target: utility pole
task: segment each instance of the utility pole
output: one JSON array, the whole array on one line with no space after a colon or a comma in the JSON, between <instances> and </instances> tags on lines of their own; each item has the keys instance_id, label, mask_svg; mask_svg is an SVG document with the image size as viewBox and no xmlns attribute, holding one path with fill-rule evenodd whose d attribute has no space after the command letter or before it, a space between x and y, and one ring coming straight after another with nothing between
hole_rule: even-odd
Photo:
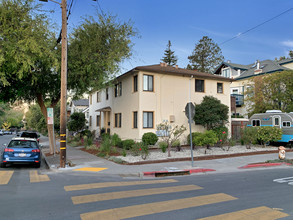
<instances>
[{"instance_id":1,"label":"utility pole","mask_svg":"<svg viewBox=\"0 0 293 220\"><path fill-rule=\"evenodd\" d=\"M64 168L66 164L66 134L67 112L67 107L66 109L67 101L67 8L66 10L67 4L67 0L62 0L61 6L62 10L62 42L61 47L62 45L61 58L61 95L60 116L60 168Z\"/></svg>"}]
</instances>

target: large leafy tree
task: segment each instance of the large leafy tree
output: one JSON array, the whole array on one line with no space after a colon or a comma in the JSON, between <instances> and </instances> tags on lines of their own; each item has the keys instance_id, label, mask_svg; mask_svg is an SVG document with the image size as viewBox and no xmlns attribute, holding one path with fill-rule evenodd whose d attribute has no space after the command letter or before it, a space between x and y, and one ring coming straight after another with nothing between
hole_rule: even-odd
<instances>
[{"instance_id":1,"label":"large leafy tree","mask_svg":"<svg viewBox=\"0 0 293 220\"><path fill-rule=\"evenodd\" d=\"M58 71L58 59L57 50L54 49L56 40L54 33L50 31L49 23L45 15L41 13L37 13L38 5L35 5L33 0L8 0L0 2L0 26L1 24L0 34L0 101L13 102L17 100L22 100L30 103L36 101L40 107L43 115L46 119L47 113L47 107L54 107L57 103L60 97L60 83ZM53 132L49 132L51 151L52 151ZM44 105L48 102L48 106Z\"/></svg>"},{"instance_id":2,"label":"large leafy tree","mask_svg":"<svg viewBox=\"0 0 293 220\"><path fill-rule=\"evenodd\" d=\"M132 54L131 52L133 44L131 42L132 37L136 36L136 32L133 28L131 22L125 22L123 23L119 22L115 16L98 15L98 19L96 20L92 17L86 18L81 26L77 27L70 36L68 51L68 89L71 89L77 97L88 91L101 89L105 83L115 76L115 75L119 70L119 64L127 58L129 58Z\"/></svg>"},{"instance_id":3,"label":"large leafy tree","mask_svg":"<svg viewBox=\"0 0 293 220\"><path fill-rule=\"evenodd\" d=\"M188 56L188 57L190 64L188 64L187 68L197 70L201 72L205 72L212 73L217 66L222 62L224 61L224 57L223 56L220 48L212 39L207 36L203 36L203 38L195 45L195 49L193 50L192 55Z\"/></svg>"},{"instance_id":4,"label":"large leafy tree","mask_svg":"<svg viewBox=\"0 0 293 220\"><path fill-rule=\"evenodd\" d=\"M171 66L172 66L176 65L178 60L177 56L175 56L174 52L175 54L175 52L171 50L171 41L169 40L167 45L167 49L164 52L164 56L161 60Z\"/></svg>"},{"instance_id":5,"label":"large leafy tree","mask_svg":"<svg viewBox=\"0 0 293 220\"><path fill-rule=\"evenodd\" d=\"M250 115L256 113L261 113L267 110L272 109L276 109L280 110L284 112L289 112L293 111L293 71L284 71L267 75L260 76L254 77L248 90L247 89L246 98L247 102L252 103L249 110L250 111Z\"/></svg>"},{"instance_id":6,"label":"large leafy tree","mask_svg":"<svg viewBox=\"0 0 293 220\"><path fill-rule=\"evenodd\" d=\"M51 32L47 17L39 11L36 13L38 6L34 4L34 0L8 0L0 2L0 101L13 102L16 100L22 100L28 102L36 101L39 105L45 119L47 116L47 107L54 107L60 99L60 67L59 63L60 51L60 44L55 50L56 44L55 33ZM74 30L69 42L68 55L68 89L71 89L77 95L81 95L85 92L100 88L102 84L118 71L119 63L131 56L131 37L136 35L130 23L119 23L115 17L109 16L99 16L98 21L93 18L85 19L82 25ZM52 138L51 126L48 125L49 135L50 140L54 140ZM54 144L50 144L52 153Z\"/></svg>"},{"instance_id":7,"label":"large leafy tree","mask_svg":"<svg viewBox=\"0 0 293 220\"><path fill-rule=\"evenodd\" d=\"M205 96L200 104L195 104L195 111L194 120L196 124L200 124L209 130L225 125L228 119L229 107L221 103L221 101L216 98L212 96Z\"/></svg>"}]
</instances>

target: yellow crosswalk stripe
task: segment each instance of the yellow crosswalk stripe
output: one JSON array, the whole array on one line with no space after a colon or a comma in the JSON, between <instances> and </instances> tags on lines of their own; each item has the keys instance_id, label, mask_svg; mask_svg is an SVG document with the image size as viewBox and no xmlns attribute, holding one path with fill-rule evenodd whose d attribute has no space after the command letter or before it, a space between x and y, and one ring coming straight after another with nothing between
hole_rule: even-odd
<instances>
[{"instance_id":1,"label":"yellow crosswalk stripe","mask_svg":"<svg viewBox=\"0 0 293 220\"><path fill-rule=\"evenodd\" d=\"M86 213L80 215L82 220L113 220L129 218L158 213L176 210L187 208L195 207L204 205L216 203L233 200L238 199L232 196L222 193L218 193L220 194L215 194L195 197L182 199L172 200L160 202L131 206L121 208L117 208L99 211Z\"/></svg>"},{"instance_id":2,"label":"yellow crosswalk stripe","mask_svg":"<svg viewBox=\"0 0 293 220\"><path fill-rule=\"evenodd\" d=\"M171 179L167 179L165 180L157 180L139 181L120 182L110 182L98 183L86 184L76 185L64 186L65 191L70 191L83 190L101 188L111 187L126 186L137 185L152 184L171 183L178 182L177 180Z\"/></svg>"},{"instance_id":3,"label":"yellow crosswalk stripe","mask_svg":"<svg viewBox=\"0 0 293 220\"><path fill-rule=\"evenodd\" d=\"M15 171L0 171L0 185L8 184L8 183L10 180L14 172Z\"/></svg>"},{"instance_id":4,"label":"yellow crosswalk stripe","mask_svg":"<svg viewBox=\"0 0 293 220\"><path fill-rule=\"evenodd\" d=\"M30 182L32 183L39 182L50 181L50 177L49 179L48 175L39 175L37 171L30 171Z\"/></svg>"},{"instance_id":5,"label":"yellow crosswalk stripe","mask_svg":"<svg viewBox=\"0 0 293 220\"><path fill-rule=\"evenodd\" d=\"M102 171L106 169L109 169L107 168L92 167L85 167L83 168L75 169L72 171L84 171L97 172Z\"/></svg>"},{"instance_id":6,"label":"yellow crosswalk stripe","mask_svg":"<svg viewBox=\"0 0 293 220\"><path fill-rule=\"evenodd\" d=\"M145 196L149 195L162 194L187 191L196 190L202 189L203 188L195 185L184 185L182 186L166 187L160 188L146 189L138 190L124 191L107 193L93 194L89 195L77 196L72 197L72 200L73 204L78 204L94 202L109 200L133 197Z\"/></svg>"},{"instance_id":7,"label":"yellow crosswalk stripe","mask_svg":"<svg viewBox=\"0 0 293 220\"><path fill-rule=\"evenodd\" d=\"M261 207L254 208L233 212L220 215L204 218L198 219L201 220L248 220L246 219L253 220L262 220L260 219L267 220L273 220L289 216L288 214L279 211L263 206Z\"/></svg>"}]
</instances>

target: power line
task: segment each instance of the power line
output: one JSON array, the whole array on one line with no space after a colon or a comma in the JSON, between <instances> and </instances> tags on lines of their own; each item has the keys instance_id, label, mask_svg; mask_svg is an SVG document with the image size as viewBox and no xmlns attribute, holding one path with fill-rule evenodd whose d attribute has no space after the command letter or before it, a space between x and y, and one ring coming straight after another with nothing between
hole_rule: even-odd
<instances>
[{"instance_id":1,"label":"power line","mask_svg":"<svg viewBox=\"0 0 293 220\"><path fill-rule=\"evenodd\" d=\"M239 37L242 35L243 35L263 25L281 16L286 13L287 13L292 10L293 10L293 8L291 8L287 10L267 20L247 30L241 33L240 33L233 37L219 44L220 45L222 45Z\"/></svg>"}]
</instances>

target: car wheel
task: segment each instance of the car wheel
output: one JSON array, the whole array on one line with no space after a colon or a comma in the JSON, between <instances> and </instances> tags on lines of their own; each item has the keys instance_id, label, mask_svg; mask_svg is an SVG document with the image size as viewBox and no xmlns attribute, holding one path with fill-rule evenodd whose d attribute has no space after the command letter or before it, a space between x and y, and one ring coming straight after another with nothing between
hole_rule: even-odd
<instances>
[{"instance_id":1,"label":"car wheel","mask_svg":"<svg viewBox=\"0 0 293 220\"><path fill-rule=\"evenodd\" d=\"M42 163L37 163L39 164L35 164L36 169L37 168L40 168L41 164Z\"/></svg>"},{"instance_id":2,"label":"car wheel","mask_svg":"<svg viewBox=\"0 0 293 220\"><path fill-rule=\"evenodd\" d=\"M0 167L3 168L7 167L6 166L6 164L4 163L0 163Z\"/></svg>"}]
</instances>

